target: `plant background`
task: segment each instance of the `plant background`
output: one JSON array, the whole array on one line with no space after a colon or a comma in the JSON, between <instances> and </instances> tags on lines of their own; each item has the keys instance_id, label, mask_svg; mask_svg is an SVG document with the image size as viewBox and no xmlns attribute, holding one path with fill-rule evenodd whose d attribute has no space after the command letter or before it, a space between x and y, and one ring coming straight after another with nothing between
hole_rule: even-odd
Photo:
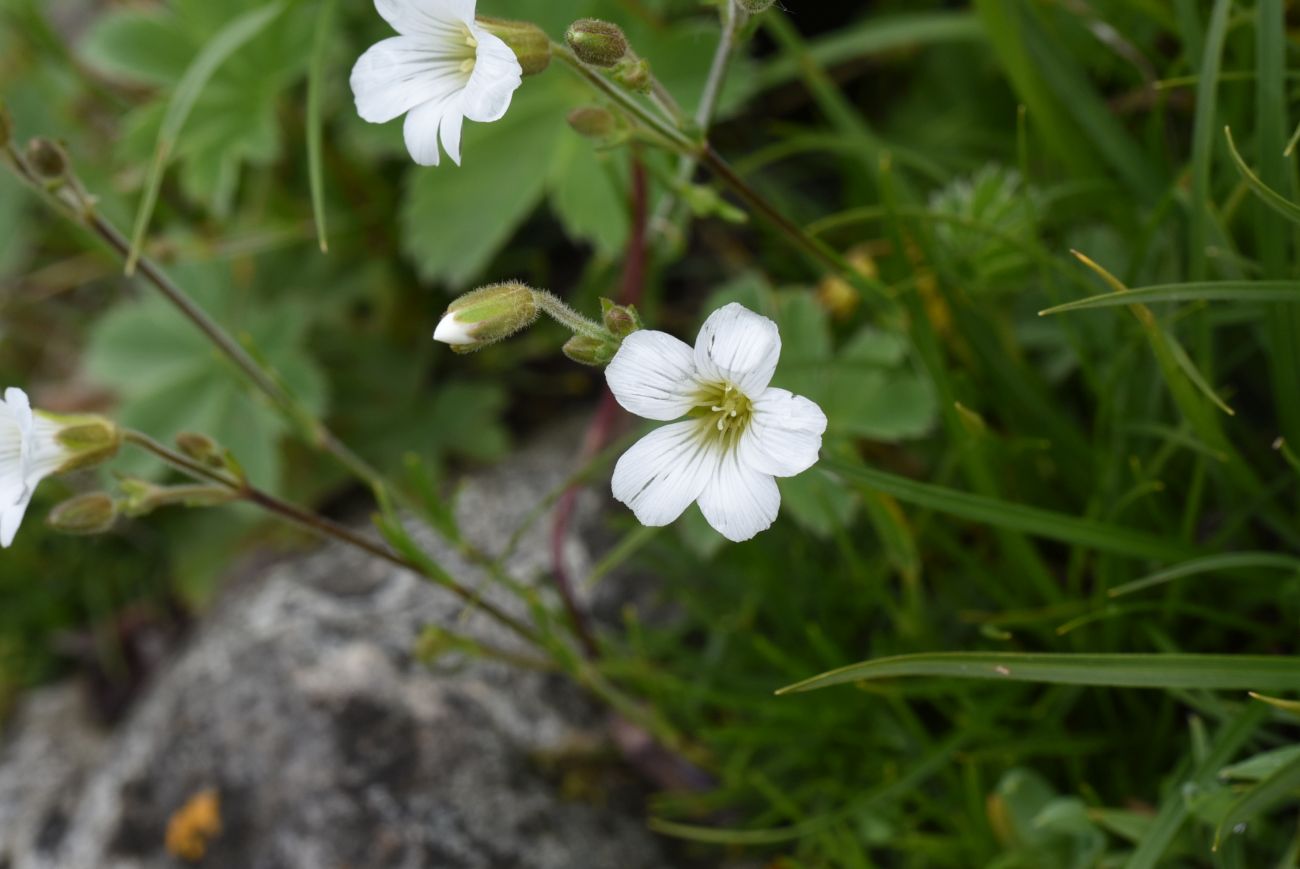
<instances>
[{"instance_id":1,"label":"plant background","mask_svg":"<svg viewBox=\"0 0 1300 869\"><path fill-rule=\"evenodd\" d=\"M820 469L782 483L783 512L775 528L746 546L723 545L694 509L672 529L640 529L623 509L606 511L616 544L598 570L641 569L683 616L669 627L629 620L602 665L707 751L720 785L705 795L661 795L650 808L659 828L710 849L752 847L784 866L1157 866L1149 845L1169 805L1186 815L1159 866L1296 866L1295 811L1270 813L1212 853L1208 843L1236 792L1294 760L1295 715L1254 716L1234 760L1283 749L1226 771L1202 768L1230 724L1253 714L1246 698L1195 690L1141 691L929 681L774 698L773 688L861 659L920 651L1188 652L1294 654L1300 619L1296 563L1201 574L1114 601L1107 592L1162 565L1117 549L1007 531L996 515L1021 503L1154 536L1190 555L1293 551L1299 542L1295 472L1274 440L1298 436L1295 310L1256 303L1157 305L1158 337L1121 307L1039 318L1051 304L1108 290L1068 254L1078 248L1132 286L1294 276L1295 228L1252 198L1219 133L1231 124L1248 162L1290 196L1296 167L1280 157L1294 85L1290 29L1278 51L1260 39L1279 3L1128 0L786 3L763 19L728 80L713 142L755 184L889 290L873 298L812 270L766 230L704 213L655 235L644 315L653 326L689 338L705 313L737 299L779 321L785 348L775 384L815 397L831 418L824 455L842 465L878 468L986 496L994 506L977 522L902 503L846 474ZM501 123L466 126L464 167L411 166L397 124L367 126L352 111L346 76L357 54L388 31L367 3L337 3L326 39L314 39L325 2L298 0L211 78L181 136L149 235L149 252L373 462L400 475L413 452L444 477L500 458L547 422L594 407L602 379L557 354L564 334L549 323L473 357L453 357L428 337L452 296L494 279L521 278L589 311L616 287L629 230L629 152L596 148L567 127L566 111L594 100L560 65L527 81ZM89 241L0 174L0 380L27 386L45 408L104 410L160 438L198 429L228 445L259 484L343 517L365 511L365 494L302 448L188 325ZM243 511L170 512L88 541L56 537L35 521L71 489L47 485L0 569L0 707L20 689L74 669L94 672L111 708L137 675L124 651L139 623L175 627L203 608L237 554L304 545ZM257 0L95 3L0 0L0 90L21 134L61 138L106 215L131 225L168 98L196 52ZM688 110L700 92L717 35L716 12L690 0L481 0L481 13L535 20L554 36L585 14L617 20ZM308 76L320 64L329 254L318 252L306 156ZM646 156L654 181L673 171L670 158ZM1158 347L1186 348L1172 368ZM694 826L724 816L734 831ZM128 457L114 467L149 474Z\"/></svg>"}]
</instances>

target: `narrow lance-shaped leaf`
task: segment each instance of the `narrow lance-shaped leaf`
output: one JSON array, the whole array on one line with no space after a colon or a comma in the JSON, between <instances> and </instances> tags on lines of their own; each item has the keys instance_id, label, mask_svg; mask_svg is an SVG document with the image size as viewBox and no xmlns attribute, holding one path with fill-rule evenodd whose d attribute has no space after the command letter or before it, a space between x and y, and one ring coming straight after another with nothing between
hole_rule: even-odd
<instances>
[{"instance_id":1,"label":"narrow lance-shaped leaf","mask_svg":"<svg viewBox=\"0 0 1300 869\"><path fill-rule=\"evenodd\" d=\"M852 682L903 677L932 677L1095 686L1164 689L1247 690L1295 689L1300 686L1300 656L1199 655L1193 654L1054 654L948 652L907 655L870 660L831 671L778 690L777 694L798 693Z\"/></svg>"},{"instance_id":2,"label":"narrow lance-shaped leaf","mask_svg":"<svg viewBox=\"0 0 1300 869\"><path fill-rule=\"evenodd\" d=\"M209 80L228 58L257 36L282 13L285 7L281 0L270 5L251 11L231 21L205 46L183 75L167 106L145 184L144 193L136 218L125 268L127 275L133 274L140 256L167 166L183 127Z\"/></svg>"}]
</instances>

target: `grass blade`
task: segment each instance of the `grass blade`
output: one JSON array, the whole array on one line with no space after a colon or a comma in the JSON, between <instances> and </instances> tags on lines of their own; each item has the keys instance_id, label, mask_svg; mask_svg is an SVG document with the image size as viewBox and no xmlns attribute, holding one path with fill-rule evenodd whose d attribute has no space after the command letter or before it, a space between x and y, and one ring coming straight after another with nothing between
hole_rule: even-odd
<instances>
[{"instance_id":1,"label":"grass blade","mask_svg":"<svg viewBox=\"0 0 1300 869\"><path fill-rule=\"evenodd\" d=\"M307 102L307 151L310 187L314 217L319 246L322 253L328 253L327 215L325 210L324 195L322 94L325 71L325 57L333 30L333 23L337 0L323 0L317 19L309 70Z\"/></svg>"},{"instance_id":2,"label":"grass blade","mask_svg":"<svg viewBox=\"0 0 1300 869\"><path fill-rule=\"evenodd\" d=\"M822 463L848 482L876 492L887 494L901 501L995 527L1038 536L1074 545L1133 557L1163 561L1181 561L1194 555L1195 551L1180 543L1118 526L976 495L912 480L832 458Z\"/></svg>"},{"instance_id":3,"label":"grass blade","mask_svg":"<svg viewBox=\"0 0 1300 869\"><path fill-rule=\"evenodd\" d=\"M1300 281L1278 280L1274 281L1212 281L1178 284L1156 285L1128 290L1123 294L1114 293L1089 297L1055 306L1041 311L1040 317L1069 312L1143 304L1227 301L1274 303L1300 303Z\"/></svg>"},{"instance_id":4,"label":"grass blade","mask_svg":"<svg viewBox=\"0 0 1300 869\"><path fill-rule=\"evenodd\" d=\"M847 683L901 677L930 677L1091 686L1161 689L1258 690L1292 689L1300 685L1300 656L1199 655L1191 654L1045 654L942 652L888 657L845 666L780 689L777 694L799 693Z\"/></svg>"},{"instance_id":5,"label":"grass blade","mask_svg":"<svg viewBox=\"0 0 1300 869\"><path fill-rule=\"evenodd\" d=\"M1217 850L1227 832L1233 832L1257 816L1300 789L1300 756L1298 756L1250 789L1232 804L1218 826L1213 849Z\"/></svg>"},{"instance_id":6,"label":"grass blade","mask_svg":"<svg viewBox=\"0 0 1300 869\"><path fill-rule=\"evenodd\" d=\"M1300 206L1290 200L1266 184L1249 166L1239 152L1230 128L1225 126L1224 131L1230 155L1238 170L1249 187L1262 202L1279 214L1296 223L1300 223Z\"/></svg>"},{"instance_id":7,"label":"grass blade","mask_svg":"<svg viewBox=\"0 0 1300 869\"><path fill-rule=\"evenodd\" d=\"M125 274L132 275L140 256L168 163L184 125L210 79L228 58L259 34L283 12L283 0L243 14L231 21L209 41L187 69L172 95L165 112L146 180L143 197L137 213L126 263Z\"/></svg>"},{"instance_id":8,"label":"grass blade","mask_svg":"<svg viewBox=\"0 0 1300 869\"><path fill-rule=\"evenodd\" d=\"M1184 577L1220 571L1266 568L1295 571L1300 571L1300 558L1268 552L1242 552L1210 556L1186 562L1152 574L1146 577L1112 588L1107 592L1109 597L1116 598L1162 585Z\"/></svg>"},{"instance_id":9,"label":"grass blade","mask_svg":"<svg viewBox=\"0 0 1300 869\"><path fill-rule=\"evenodd\" d=\"M1157 815L1125 865L1123 869L1156 869L1190 813L1187 801L1180 787L1173 787L1165 798ZM1264 706L1255 705L1248 708L1222 730L1205 757L1192 773L1190 783L1203 785L1213 780L1219 771L1248 740L1265 716Z\"/></svg>"}]
</instances>

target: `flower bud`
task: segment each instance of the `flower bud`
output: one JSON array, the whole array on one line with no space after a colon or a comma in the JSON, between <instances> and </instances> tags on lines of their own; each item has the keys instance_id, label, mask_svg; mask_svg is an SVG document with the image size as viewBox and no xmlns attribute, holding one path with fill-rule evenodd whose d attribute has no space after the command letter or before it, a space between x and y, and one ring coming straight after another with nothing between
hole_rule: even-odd
<instances>
[{"instance_id":1,"label":"flower bud","mask_svg":"<svg viewBox=\"0 0 1300 869\"><path fill-rule=\"evenodd\" d=\"M92 415L60 415L36 411L36 417L55 427L53 439L63 451L62 462L55 472L60 474L96 466L114 457L120 448L122 441L122 431L109 419Z\"/></svg>"},{"instance_id":2,"label":"flower bud","mask_svg":"<svg viewBox=\"0 0 1300 869\"><path fill-rule=\"evenodd\" d=\"M626 37L617 25L596 19L582 19L573 23L566 32L566 42L577 57L585 63L602 68L612 68L622 60L628 52L629 47Z\"/></svg>"},{"instance_id":3,"label":"flower bud","mask_svg":"<svg viewBox=\"0 0 1300 869\"><path fill-rule=\"evenodd\" d=\"M584 335L576 335L563 345L562 350L569 359L580 364L601 367L605 366L612 360L618 349L617 343Z\"/></svg>"},{"instance_id":4,"label":"flower bud","mask_svg":"<svg viewBox=\"0 0 1300 869\"><path fill-rule=\"evenodd\" d=\"M112 497L105 493L97 492L75 497L59 504L48 515L46 523L50 528L63 533L77 535L92 535L104 533L111 530L117 519L117 506Z\"/></svg>"},{"instance_id":5,"label":"flower bud","mask_svg":"<svg viewBox=\"0 0 1300 869\"><path fill-rule=\"evenodd\" d=\"M207 466L215 468L225 468L225 451L215 440L204 434L192 432L182 432L175 438L178 449L185 455Z\"/></svg>"},{"instance_id":6,"label":"flower bud","mask_svg":"<svg viewBox=\"0 0 1300 869\"><path fill-rule=\"evenodd\" d=\"M47 138L42 137L32 139L28 144L25 157L33 169L42 179L48 182L62 181L68 170L68 159L65 151L59 144Z\"/></svg>"},{"instance_id":7,"label":"flower bud","mask_svg":"<svg viewBox=\"0 0 1300 869\"><path fill-rule=\"evenodd\" d=\"M627 89L634 92L648 92L652 86L653 81L649 62L642 58L624 59L612 72L613 79Z\"/></svg>"},{"instance_id":8,"label":"flower bud","mask_svg":"<svg viewBox=\"0 0 1300 869\"><path fill-rule=\"evenodd\" d=\"M738 6L742 9L751 14L758 14L765 11L775 4L775 0L736 0Z\"/></svg>"},{"instance_id":9,"label":"flower bud","mask_svg":"<svg viewBox=\"0 0 1300 869\"><path fill-rule=\"evenodd\" d=\"M538 318L539 308L532 289L520 283L510 282L483 287L460 297L451 304L435 330L434 340L450 345L455 353L470 353L510 336L532 324Z\"/></svg>"},{"instance_id":10,"label":"flower bud","mask_svg":"<svg viewBox=\"0 0 1300 869\"><path fill-rule=\"evenodd\" d=\"M550 40L546 33L536 25L530 22L484 17L479 17L476 22L485 29L499 38L511 48L519 61L524 77L543 72L549 65L551 58Z\"/></svg>"},{"instance_id":11,"label":"flower bud","mask_svg":"<svg viewBox=\"0 0 1300 869\"><path fill-rule=\"evenodd\" d=\"M605 140L610 138L620 131L620 125L616 115L604 108L596 106L585 106L573 109L567 116L568 123L576 132L585 137L597 140Z\"/></svg>"},{"instance_id":12,"label":"flower bud","mask_svg":"<svg viewBox=\"0 0 1300 869\"><path fill-rule=\"evenodd\" d=\"M616 338L621 339L642 328L639 316L634 306L618 306L608 299L602 298L600 301L602 306L604 327Z\"/></svg>"}]
</instances>

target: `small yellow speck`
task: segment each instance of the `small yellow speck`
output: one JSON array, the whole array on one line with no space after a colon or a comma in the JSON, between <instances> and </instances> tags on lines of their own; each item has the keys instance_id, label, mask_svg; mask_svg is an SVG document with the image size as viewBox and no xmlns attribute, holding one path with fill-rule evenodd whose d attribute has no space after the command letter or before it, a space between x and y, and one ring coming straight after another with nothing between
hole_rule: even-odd
<instances>
[{"instance_id":1,"label":"small yellow speck","mask_svg":"<svg viewBox=\"0 0 1300 869\"><path fill-rule=\"evenodd\" d=\"M216 790L209 788L194 795L178 810L171 817L167 825L165 844L167 851L174 856L188 862L196 862L204 858L210 844L221 832L220 800Z\"/></svg>"}]
</instances>

